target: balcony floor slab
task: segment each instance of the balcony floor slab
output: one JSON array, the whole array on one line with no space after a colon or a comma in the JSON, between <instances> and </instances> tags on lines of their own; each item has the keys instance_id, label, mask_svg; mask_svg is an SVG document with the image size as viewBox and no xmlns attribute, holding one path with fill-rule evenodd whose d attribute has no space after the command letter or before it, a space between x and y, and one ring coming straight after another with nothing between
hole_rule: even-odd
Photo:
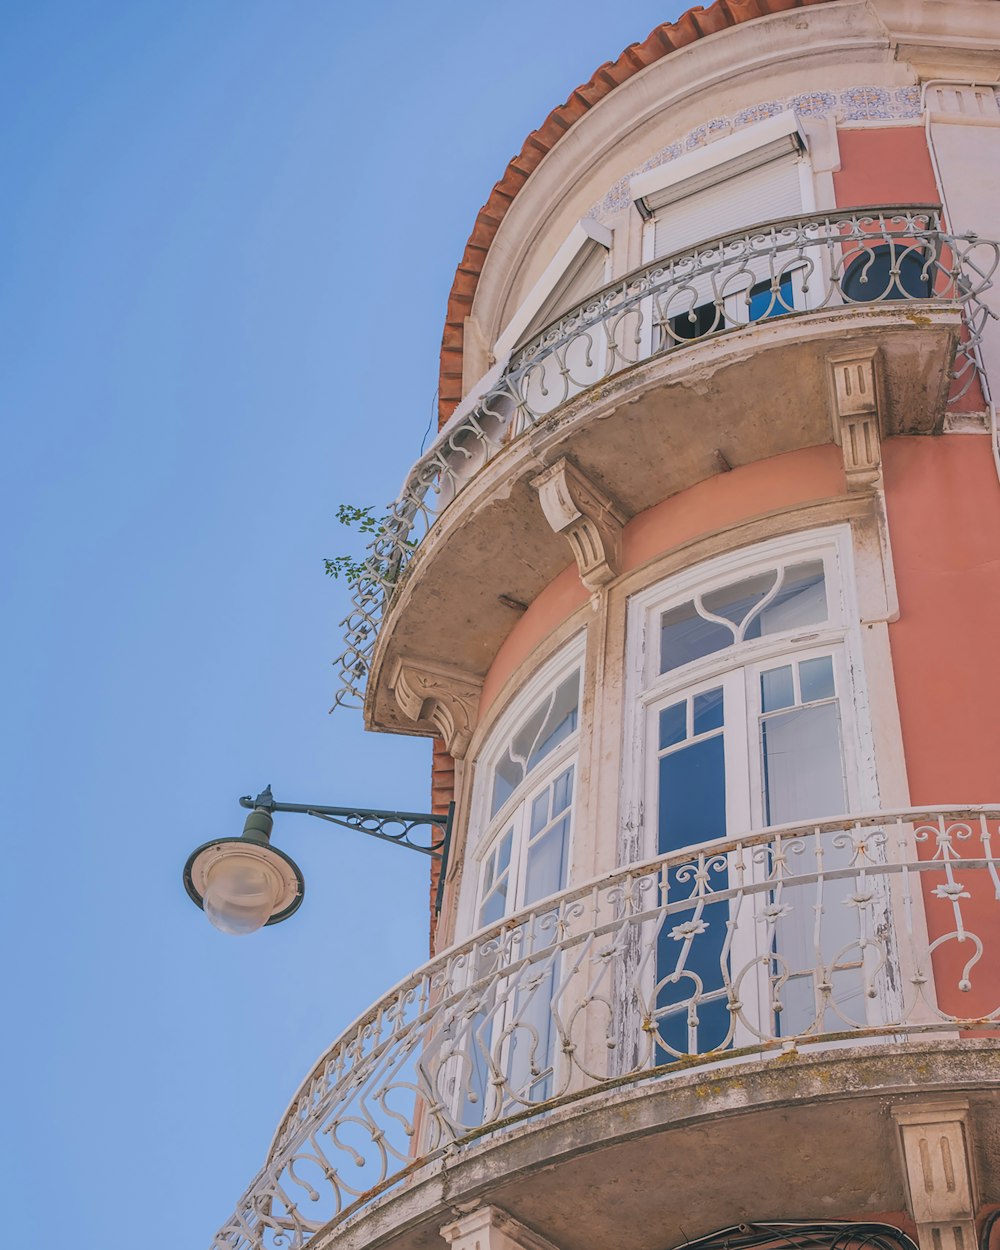
<instances>
[{"instance_id":1,"label":"balcony floor slab","mask_svg":"<svg viewBox=\"0 0 1000 1250\"><path fill-rule=\"evenodd\" d=\"M807 1049L756 1061L716 1064L561 1103L545 1113L495 1129L486 1137L415 1167L408 1180L341 1225L315 1235L312 1250L442 1250L439 1228L456 1213L486 1203L496 1205L564 1250L658 1250L742 1221L857 1218L905 1210L907 1199L891 1107L958 1095L969 1100L983 1205L1000 1201L993 1187L1000 1174L1000 1047L993 1039L951 1039Z\"/></svg>"}]
</instances>

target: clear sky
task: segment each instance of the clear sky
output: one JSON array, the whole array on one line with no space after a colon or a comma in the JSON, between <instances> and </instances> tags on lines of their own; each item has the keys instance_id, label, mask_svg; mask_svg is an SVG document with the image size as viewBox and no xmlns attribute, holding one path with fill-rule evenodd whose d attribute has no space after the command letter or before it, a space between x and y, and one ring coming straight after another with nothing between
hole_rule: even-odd
<instances>
[{"instance_id":1,"label":"clear sky","mask_svg":"<svg viewBox=\"0 0 1000 1250\"><path fill-rule=\"evenodd\" d=\"M364 734L358 712L328 713L347 591L323 575L322 557L348 549L334 518L337 503L380 504L395 494L431 416L446 295L477 210L528 132L600 64L686 6L675 3L530 0L347 3L329 0L3 0L0 48L0 354L2 593L6 673L2 728L7 1026L3 1030L5 1177L18 1240L40 1246L71 1229L74 1250L185 1250L205 1246L261 1163L280 1114L315 1058L348 1023L426 955L426 861L301 816L279 821L275 838L304 868L308 896L293 921L240 940L217 934L184 896L180 868L195 843L242 828L236 798L270 783L285 801L419 808L429 802L427 742Z\"/></svg>"}]
</instances>

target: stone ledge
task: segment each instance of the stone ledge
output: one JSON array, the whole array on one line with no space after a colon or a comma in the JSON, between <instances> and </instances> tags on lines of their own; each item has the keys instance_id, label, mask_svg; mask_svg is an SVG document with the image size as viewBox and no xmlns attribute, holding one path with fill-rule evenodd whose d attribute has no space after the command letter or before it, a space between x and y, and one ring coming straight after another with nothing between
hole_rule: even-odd
<instances>
[{"instance_id":1,"label":"stone ledge","mask_svg":"<svg viewBox=\"0 0 1000 1250\"><path fill-rule=\"evenodd\" d=\"M438 1229L456 1209L492 1202L564 1250L655 1250L740 1221L798 1218L857 1218L907 1207L892 1110L958 1093L969 1102L980 1177L989 1178L980 1197L986 1204L1000 1201L990 1187L1000 1175L1000 1134L994 1124L1000 1105L1000 1046L993 1039L954 1039L803 1050L752 1061L725 1062L577 1098L523 1122L496 1129L481 1139L416 1167L408 1180L341 1225L315 1235L311 1250L443 1250Z\"/></svg>"}]
</instances>

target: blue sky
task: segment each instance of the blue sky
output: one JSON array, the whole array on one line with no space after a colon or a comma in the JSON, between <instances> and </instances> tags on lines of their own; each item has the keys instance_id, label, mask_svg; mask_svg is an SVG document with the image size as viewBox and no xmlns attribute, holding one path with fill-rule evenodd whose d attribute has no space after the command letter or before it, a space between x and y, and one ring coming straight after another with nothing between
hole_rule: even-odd
<instances>
[{"instance_id":1,"label":"blue sky","mask_svg":"<svg viewBox=\"0 0 1000 1250\"><path fill-rule=\"evenodd\" d=\"M426 861L300 816L278 822L275 838L304 868L308 895L294 921L238 941L216 933L184 897L179 871L194 844L241 828L237 797L271 782L279 800L420 808L428 802L428 743L363 733L359 713L328 714L347 590L323 576L322 557L347 549L334 517L337 503L379 504L394 495L431 416L446 295L477 210L528 132L600 63L684 7L674 3L388 3L354 6L333 0L4 0L0 59L0 237L1 589L7 673L3 715L8 1025L4 1031L6 1170L22 1240L72 1226L76 1250L205 1246L257 1168L287 1101L315 1058L356 1015L426 956Z\"/></svg>"}]
</instances>

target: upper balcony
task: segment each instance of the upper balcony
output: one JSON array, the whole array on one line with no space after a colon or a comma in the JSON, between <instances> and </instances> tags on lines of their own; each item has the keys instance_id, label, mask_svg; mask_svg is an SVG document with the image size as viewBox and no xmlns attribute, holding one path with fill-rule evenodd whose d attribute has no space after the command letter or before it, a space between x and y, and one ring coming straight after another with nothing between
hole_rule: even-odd
<instances>
[{"instance_id":1,"label":"upper balcony","mask_svg":"<svg viewBox=\"0 0 1000 1250\"><path fill-rule=\"evenodd\" d=\"M533 479L567 453L627 518L726 468L837 440L830 399L832 364L852 355L877 355L882 434L937 432L949 411L985 407L979 375L979 346L990 311L983 299L998 263L998 244L945 232L933 207L899 207L833 212L776 221L654 262L599 291L511 353L464 402L411 472L372 545L347 620L338 704L365 697L366 720L375 727L433 732L408 720L388 688L397 655L430 658L442 654L442 621L448 621L447 653L454 666L481 677L515 619L497 603L528 604L569 561L565 541L542 522Z\"/></svg>"},{"instance_id":2,"label":"upper balcony","mask_svg":"<svg viewBox=\"0 0 1000 1250\"><path fill-rule=\"evenodd\" d=\"M936 808L882 813L776 828L639 863L536 904L439 955L388 993L323 1054L293 1099L275 1135L266 1163L215 1240L216 1250L299 1250L303 1245L413 1249L436 1244L437 1230L462 1205L491 1200L557 1244L584 1250L648 1250L665 1175L689 1238L738 1218L767 1219L767 1194L780 1192L785 1210L829 1214L829 1194L856 1218L904 1208L906 1197L881 1163L894 1152L884 1104L939 1089L963 1092L976 1115L1000 1085L1000 1053L986 1042L1000 1026L996 975L1000 889L999 808ZM622 1183L610 1212L598 1178L610 1176Z\"/></svg>"}]
</instances>

